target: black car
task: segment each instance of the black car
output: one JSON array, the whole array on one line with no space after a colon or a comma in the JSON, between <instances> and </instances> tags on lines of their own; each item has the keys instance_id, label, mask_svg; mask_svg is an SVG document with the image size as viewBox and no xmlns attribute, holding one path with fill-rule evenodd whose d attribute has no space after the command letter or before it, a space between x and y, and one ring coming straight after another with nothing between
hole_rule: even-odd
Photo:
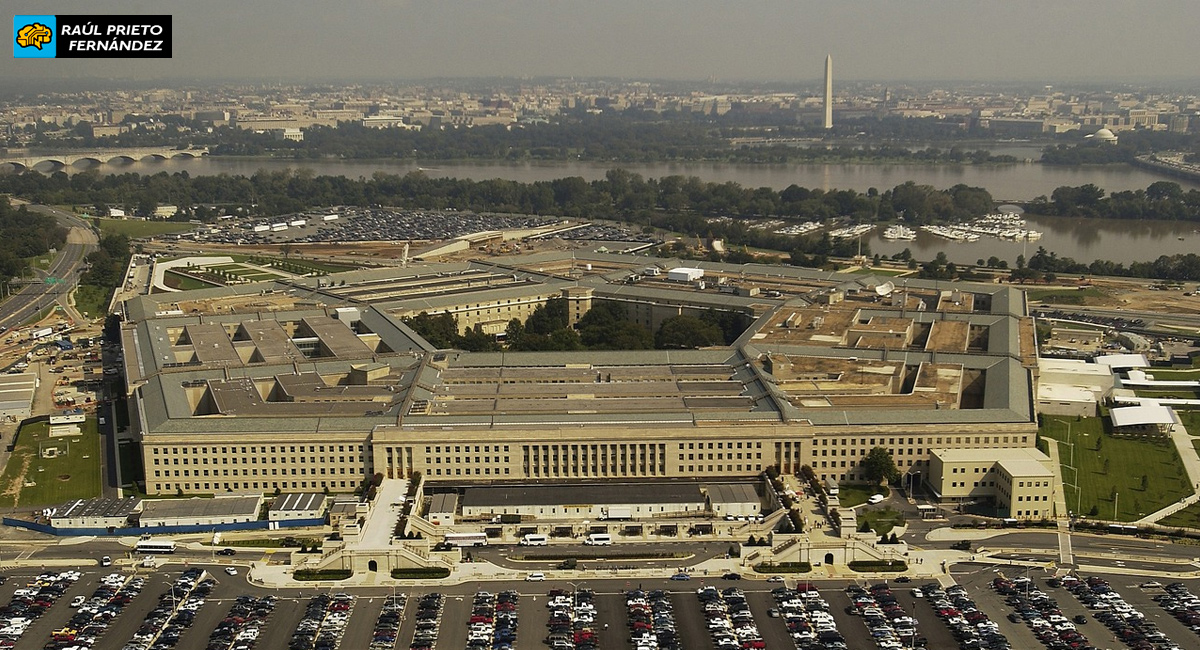
<instances>
[{"instance_id":1,"label":"black car","mask_svg":"<svg viewBox=\"0 0 1200 650\"><path fill-rule=\"evenodd\" d=\"M741 580L741 575L734 572L723 574L722 579L727 580Z\"/></svg>"},{"instance_id":2,"label":"black car","mask_svg":"<svg viewBox=\"0 0 1200 650\"><path fill-rule=\"evenodd\" d=\"M236 554L236 551L232 548L224 548L216 552L217 555L226 556L232 556Z\"/></svg>"}]
</instances>

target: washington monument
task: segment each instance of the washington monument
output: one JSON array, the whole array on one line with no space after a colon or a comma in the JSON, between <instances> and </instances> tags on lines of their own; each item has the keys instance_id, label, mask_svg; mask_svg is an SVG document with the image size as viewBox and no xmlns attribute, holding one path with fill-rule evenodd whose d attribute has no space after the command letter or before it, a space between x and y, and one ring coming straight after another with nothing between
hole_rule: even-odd
<instances>
[{"instance_id":1,"label":"washington monument","mask_svg":"<svg viewBox=\"0 0 1200 650\"><path fill-rule=\"evenodd\" d=\"M824 93L824 129L831 129L833 125L832 112L832 56L828 54L825 62Z\"/></svg>"}]
</instances>

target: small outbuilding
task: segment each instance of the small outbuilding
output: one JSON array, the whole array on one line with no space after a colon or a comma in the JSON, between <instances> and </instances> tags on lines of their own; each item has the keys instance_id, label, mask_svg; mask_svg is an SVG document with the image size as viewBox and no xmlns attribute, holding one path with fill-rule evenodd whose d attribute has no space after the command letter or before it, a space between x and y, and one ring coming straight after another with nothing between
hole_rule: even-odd
<instances>
[{"instance_id":1,"label":"small outbuilding","mask_svg":"<svg viewBox=\"0 0 1200 650\"><path fill-rule=\"evenodd\" d=\"M49 518L51 526L58 528L91 528L100 529L127 527L130 518L142 510L142 500L137 497L126 497L124 498L109 498L77 499L55 508L50 509Z\"/></svg>"},{"instance_id":2,"label":"small outbuilding","mask_svg":"<svg viewBox=\"0 0 1200 650\"><path fill-rule=\"evenodd\" d=\"M1114 434L1135 435L1159 435L1167 433L1174 424L1178 423L1178 419L1173 410L1169 407L1156 404L1143 404L1136 406L1130 406L1110 409L1110 416Z\"/></svg>"},{"instance_id":3,"label":"small outbuilding","mask_svg":"<svg viewBox=\"0 0 1200 650\"><path fill-rule=\"evenodd\" d=\"M239 523L257 521L264 499L263 495L240 495L210 498L170 499L148 499L143 501L143 510L140 517L140 525L145 527L198 526Z\"/></svg>"},{"instance_id":4,"label":"small outbuilding","mask_svg":"<svg viewBox=\"0 0 1200 650\"><path fill-rule=\"evenodd\" d=\"M273 499L268 509L268 521L297 520L307 520L320 519L324 517L327 499L326 495L319 493L283 493Z\"/></svg>"}]
</instances>

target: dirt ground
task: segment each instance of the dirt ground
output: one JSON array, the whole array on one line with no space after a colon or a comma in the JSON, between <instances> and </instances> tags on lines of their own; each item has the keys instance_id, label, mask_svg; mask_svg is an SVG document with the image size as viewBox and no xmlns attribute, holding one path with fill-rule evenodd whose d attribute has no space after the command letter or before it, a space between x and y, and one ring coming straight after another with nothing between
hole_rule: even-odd
<instances>
[{"instance_id":1,"label":"dirt ground","mask_svg":"<svg viewBox=\"0 0 1200 650\"><path fill-rule=\"evenodd\" d=\"M1155 290L1149 287L1154 286L1154 281L1143 279L1139 280L1095 280L1092 285L1107 295L1102 298L1089 299L1086 304L1098 306L1111 306L1140 311L1172 313L1177 314L1200 314L1200 295L1197 295L1195 283L1185 283L1182 289ZM1184 296L1186 292L1194 293L1190 296Z\"/></svg>"}]
</instances>

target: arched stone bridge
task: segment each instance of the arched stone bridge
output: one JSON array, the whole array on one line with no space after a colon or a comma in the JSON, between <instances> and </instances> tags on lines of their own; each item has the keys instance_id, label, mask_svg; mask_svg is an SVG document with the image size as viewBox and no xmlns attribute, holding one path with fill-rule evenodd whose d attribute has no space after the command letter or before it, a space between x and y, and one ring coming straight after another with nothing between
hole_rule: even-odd
<instances>
[{"instance_id":1,"label":"arched stone bridge","mask_svg":"<svg viewBox=\"0 0 1200 650\"><path fill-rule=\"evenodd\" d=\"M10 165L19 170L26 170L43 163L52 163L57 168L70 166L80 161L90 161L100 164L122 161L134 162L149 159L165 160L177 157L195 158L209 154L208 148L196 148L183 150L163 148L115 148L113 149L98 149L86 151L73 151L51 152L35 154L25 151L11 151L0 156L0 165Z\"/></svg>"}]
</instances>

